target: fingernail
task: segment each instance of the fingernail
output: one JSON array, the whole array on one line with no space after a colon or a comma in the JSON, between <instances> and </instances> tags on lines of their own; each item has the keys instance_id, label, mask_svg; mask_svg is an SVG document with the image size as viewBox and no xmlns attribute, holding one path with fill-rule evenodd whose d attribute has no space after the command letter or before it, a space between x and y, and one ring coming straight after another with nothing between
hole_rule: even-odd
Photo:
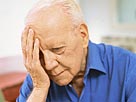
<instances>
[{"instance_id":1,"label":"fingernail","mask_svg":"<svg viewBox=\"0 0 136 102\"><path fill-rule=\"evenodd\" d=\"M39 41L36 37L36 41L35 39L36 43L39 43Z\"/></svg>"},{"instance_id":2,"label":"fingernail","mask_svg":"<svg viewBox=\"0 0 136 102\"><path fill-rule=\"evenodd\" d=\"M33 30L31 29L29 29L29 33L32 34L33 34Z\"/></svg>"}]
</instances>

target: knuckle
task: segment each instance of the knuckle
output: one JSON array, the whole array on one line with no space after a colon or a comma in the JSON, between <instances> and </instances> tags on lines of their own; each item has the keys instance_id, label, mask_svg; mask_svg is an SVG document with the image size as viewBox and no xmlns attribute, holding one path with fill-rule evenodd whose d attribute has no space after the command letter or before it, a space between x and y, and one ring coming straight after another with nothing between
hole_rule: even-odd
<instances>
[{"instance_id":1,"label":"knuckle","mask_svg":"<svg viewBox=\"0 0 136 102\"><path fill-rule=\"evenodd\" d=\"M26 63L25 62L25 67L28 68L28 64Z\"/></svg>"},{"instance_id":2,"label":"knuckle","mask_svg":"<svg viewBox=\"0 0 136 102\"><path fill-rule=\"evenodd\" d=\"M28 68L30 68L30 64L27 60L25 63L25 66Z\"/></svg>"},{"instance_id":3,"label":"knuckle","mask_svg":"<svg viewBox=\"0 0 136 102\"><path fill-rule=\"evenodd\" d=\"M28 47L24 49L27 53L29 51Z\"/></svg>"}]
</instances>

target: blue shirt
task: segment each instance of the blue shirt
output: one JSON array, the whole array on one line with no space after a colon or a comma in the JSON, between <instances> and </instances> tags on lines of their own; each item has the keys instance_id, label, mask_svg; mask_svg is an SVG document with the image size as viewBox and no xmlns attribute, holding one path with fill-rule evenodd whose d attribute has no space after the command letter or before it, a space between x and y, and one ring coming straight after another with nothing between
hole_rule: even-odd
<instances>
[{"instance_id":1,"label":"blue shirt","mask_svg":"<svg viewBox=\"0 0 136 102\"><path fill-rule=\"evenodd\" d=\"M51 80L51 85L48 93L47 102L136 102L136 55L133 53L118 47L114 47L109 45L101 44L95 44L91 42L89 42L88 51L87 63L86 68L86 72L84 76L84 87L80 96L79 98L78 96L73 88L70 84L66 86L59 86L52 81ZM20 94L18 98L17 97L17 102L26 102L27 99L33 89L32 80L29 74L25 80L20 90Z\"/></svg>"}]
</instances>

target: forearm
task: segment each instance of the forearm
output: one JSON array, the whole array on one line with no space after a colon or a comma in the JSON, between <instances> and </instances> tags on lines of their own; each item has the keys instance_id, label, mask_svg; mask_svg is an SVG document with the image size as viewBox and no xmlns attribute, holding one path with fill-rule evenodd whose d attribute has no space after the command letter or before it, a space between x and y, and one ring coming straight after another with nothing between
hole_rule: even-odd
<instances>
[{"instance_id":1,"label":"forearm","mask_svg":"<svg viewBox=\"0 0 136 102\"><path fill-rule=\"evenodd\" d=\"M47 97L48 92L48 88L34 88L32 92L28 98L27 102L45 102L45 101Z\"/></svg>"}]
</instances>

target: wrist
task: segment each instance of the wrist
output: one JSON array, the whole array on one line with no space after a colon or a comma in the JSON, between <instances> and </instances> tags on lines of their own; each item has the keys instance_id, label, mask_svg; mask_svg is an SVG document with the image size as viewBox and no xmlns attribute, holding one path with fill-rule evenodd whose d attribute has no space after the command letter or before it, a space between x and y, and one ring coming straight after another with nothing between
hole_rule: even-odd
<instances>
[{"instance_id":1,"label":"wrist","mask_svg":"<svg viewBox=\"0 0 136 102\"><path fill-rule=\"evenodd\" d=\"M28 102L39 102L37 101L41 102L45 102L46 99L48 94L49 87L43 88L39 88L35 87L34 89L33 87L33 90L27 101Z\"/></svg>"},{"instance_id":2,"label":"wrist","mask_svg":"<svg viewBox=\"0 0 136 102\"><path fill-rule=\"evenodd\" d=\"M48 91L49 87L50 86L45 86L47 87L35 87L34 86L33 91L38 92L43 92Z\"/></svg>"},{"instance_id":3,"label":"wrist","mask_svg":"<svg viewBox=\"0 0 136 102\"><path fill-rule=\"evenodd\" d=\"M34 84L34 89L41 90L45 90L49 88L50 87L50 83L42 83L38 84Z\"/></svg>"}]
</instances>

